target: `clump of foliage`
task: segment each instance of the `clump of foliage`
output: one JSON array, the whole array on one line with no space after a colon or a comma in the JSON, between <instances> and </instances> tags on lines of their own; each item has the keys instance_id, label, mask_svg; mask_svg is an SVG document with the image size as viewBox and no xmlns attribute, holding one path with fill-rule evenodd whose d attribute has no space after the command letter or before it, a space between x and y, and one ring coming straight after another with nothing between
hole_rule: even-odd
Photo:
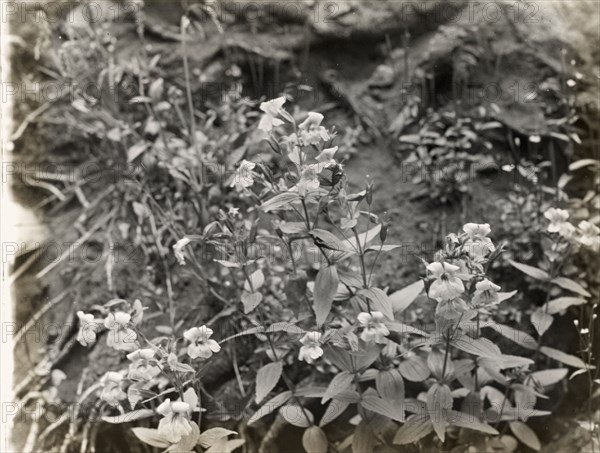
<instances>
[{"instance_id":1,"label":"clump of foliage","mask_svg":"<svg viewBox=\"0 0 600 453\"><path fill-rule=\"evenodd\" d=\"M192 231L173 246L180 264L195 260L193 243L208 244L221 251L213 265L221 267L221 277L231 283L227 299L242 313L252 327L225 337L207 325L181 327L156 338L143 330L143 303L114 300L97 310L97 314L81 313L80 343L90 344L101 330L107 330L108 345L127 354L128 366L106 373L100 389L105 421L122 422L151 417L158 420L157 428L133 427L135 435L146 444L177 451L233 451L244 439L229 439L233 432L224 428L202 428L201 378L229 340L254 336L260 367L248 370L242 381L254 382L254 400L247 403L250 425L276 411L290 424L303 429L302 443L307 452L371 451L379 444L454 444L514 451L517 440L537 450L541 443L526 421L550 413L536 408L536 400L546 398L544 392L567 376L568 368L544 368L538 354L585 372L593 367L577 357L543 345L542 336L552 322L552 316L564 309L562 300L552 300L530 317L538 336L495 322L498 306L517 292L503 292L487 273L491 264L501 256L502 249L494 245L489 224L466 223L460 233L450 234L432 262L423 262L423 279L391 295L378 285L372 269L382 253L394 253L400 246L387 243L388 219L373 212L373 184L369 182L361 192L350 192L343 166L335 159L334 135L322 125L323 115L310 112L301 123L284 109L285 97L261 104L263 115L258 125L280 166L242 160L230 184L243 200L198 232ZM512 264L529 275L588 298L589 294L577 282L560 276L557 257L568 228L582 243L587 236L585 225L579 225L579 232L567 227L562 210L546 211L554 247L549 272L516 262ZM326 425L347 413L356 426L348 437L336 443L328 439ZM431 304L435 314L432 324L415 324L408 319L410 305L419 297ZM522 356L505 353L485 335L491 328L530 352ZM301 361L309 374L308 383L293 381ZM327 407L319 420L314 414L319 402ZM277 247L264 248L277 237ZM500 435L508 427L514 436Z\"/></svg>"},{"instance_id":2,"label":"clump of foliage","mask_svg":"<svg viewBox=\"0 0 600 453\"><path fill-rule=\"evenodd\" d=\"M482 131L500 126L498 122L480 122L467 117L457 118L455 111L442 113L431 111L419 121L417 133L400 136L401 150L411 152L402 164L406 167L405 173L412 178L413 182L424 186L422 190L415 194L413 198L426 198L435 204L448 204L462 200L470 192L470 181L480 173L486 173L495 169L494 159L489 156L493 145L482 137Z\"/></svg>"}]
</instances>

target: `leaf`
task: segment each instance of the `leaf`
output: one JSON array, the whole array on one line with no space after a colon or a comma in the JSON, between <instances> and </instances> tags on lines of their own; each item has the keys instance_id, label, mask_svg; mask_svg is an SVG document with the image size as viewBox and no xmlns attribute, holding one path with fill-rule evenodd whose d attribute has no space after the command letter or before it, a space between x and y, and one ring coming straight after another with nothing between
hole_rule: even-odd
<instances>
[{"instance_id":1,"label":"leaf","mask_svg":"<svg viewBox=\"0 0 600 453\"><path fill-rule=\"evenodd\" d=\"M260 303L263 299L262 293L258 292L254 292L252 293L244 291L242 293L241 300L244 307L244 313L247 314L253 311Z\"/></svg>"},{"instance_id":2,"label":"leaf","mask_svg":"<svg viewBox=\"0 0 600 453\"><path fill-rule=\"evenodd\" d=\"M307 233L306 223L300 222L283 222L278 226L282 232L286 234L292 234Z\"/></svg>"},{"instance_id":3,"label":"leaf","mask_svg":"<svg viewBox=\"0 0 600 453\"><path fill-rule=\"evenodd\" d=\"M493 323L484 327L492 328L501 334L501 335L527 349L533 350L537 349L537 343L535 339L530 335L526 333L519 330L503 324Z\"/></svg>"},{"instance_id":4,"label":"leaf","mask_svg":"<svg viewBox=\"0 0 600 453\"><path fill-rule=\"evenodd\" d=\"M328 386L326 391L322 399L322 403L325 403L336 395L350 388L354 379L354 375L348 371L342 371L333 378Z\"/></svg>"},{"instance_id":5,"label":"leaf","mask_svg":"<svg viewBox=\"0 0 600 453\"><path fill-rule=\"evenodd\" d=\"M553 283L565 289L572 291L585 297L591 297L590 293L578 283L568 278L564 277L558 277L550 281Z\"/></svg>"},{"instance_id":6,"label":"leaf","mask_svg":"<svg viewBox=\"0 0 600 453\"><path fill-rule=\"evenodd\" d=\"M357 293L369 299L373 302L374 308L382 313L387 319L393 320L394 318L391 301L385 292L379 288L372 287L374 288L362 289Z\"/></svg>"},{"instance_id":7,"label":"leaf","mask_svg":"<svg viewBox=\"0 0 600 453\"><path fill-rule=\"evenodd\" d=\"M302 440L302 444L307 453L327 453L328 447L328 441L326 436L322 429L315 425L306 429L303 435Z\"/></svg>"},{"instance_id":8,"label":"leaf","mask_svg":"<svg viewBox=\"0 0 600 453\"><path fill-rule=\"evenodd\" d=\"M216 428L211 428L201 433L198 440L198 444L203 448L208 448L215 444L219 440L230 435L238 434L237 432L220 427L214 427Z\"/></svg>"},{"instance_id":9,"label":"leaf","mask_svg":"<svg viewBox=\"0 0 600 453\"><path fill-rule=\"evenodd\" d=\"M569 170L571 171L575 171L581 168L583 168L587 166L593 165L595 166L600 165L600 162L594 159L581 159L570 164L569 166Z\"/></svg>"},{"instance_id":10,"label":"leaf","mask_svg":"<svg viewBox=\"0 0 600 453\"><path fill-rule=\"evenodd\" d=\"M350 404L350 401L344 401L336 399L333 399L329 404L323 415L319 424L320 427L322 427L336 419L347 409Z\"/></svg>"},{"instance_id":11,"label":"leaf","mask_svg":"<svg viewBox=\"0 0 600 453\"><path fill-rule=\"evenodd\" d=\"M335 265L331 265L321 268L317 274L314 287L314 308L316 316L317 325L322 325L325 321L331 309L332 303L338 288L339 280L337 273L337 269Z\"/></svg>"},{"instance_id":12,"label":"leaf","mask_svg":"<svg viewBox=\"0 0 600 453\"><path fill-rule=\"evenodd\" d=\"M354 253L354 250L350 250L346 248L346 247L338 237L329 231L317 228L310 231L309 233L313 238L318 245L327 249Z\"/></svg>"},{"instance_id":13,"label":"leaf","mask_svg":"<svg viewBox=\"0 0 600 453\"><path fill-rule=\"evenodd\" d=\"M416 442L426 436L433 431L433 426L430 418L428 414L417 415L417 414L409 417L406 422L396 433L393 440L393 443L399 445L404 445Z\"/></svg>"},{"instance_id":14,"label":"leaf","mask_svg":"<svg viewBox=\"0 0 600 453\"><path fill-rule=\"evenodd\" d=\"M301 407L294 403L295 404L288 404L280 408L280 413L285 420L292 425L298 427L303 428L307 428L311 425L314 420L312 413L307 409ZM308 415L309 420L306 419Z\"/></svg>"},{"instance_id":15,"label":"leaf","mask_svg":"<svg viewBox=\"0 0 600 453\"><path fill-rule=\"evenodd\" d=\"M401 313L407 309L415 300L419 294L424 290L424 284L423 280L419 280L395 292L388 296L392 304L392 308L394 313Z\"/></svg>"},{"instance_id":16,"label":"leaf","mask_svg":"<svg viewBox=\"0 0 600 453\"><path fill-rule=\"evenodd\" d=\"M372 452L374 446L375 436L373 430L369 424L363 419L356 428L353 436L352 445L352 449L353 453L361 453Z\"/></svg>"},{"instance_id":17,"label":"leaf","mask_svg":"<svg viewBox=\"0 0 600 453\"><path fill-rule=\"evenodd\" d=\"M555 384L565 378L568 373L568 368L558 368L556 369L551 369L532 372L530 376L534 383L542 387L547 387Z\"/></svg>"},{"instance_id":18,"label":"leaf","mask_svg":"<svg viewBox=\"0 0 600 453\"><path fill-rule=\"evenodd\" d=\"M261 205L261 209L266 212L277 210L285 207L285 209L291 209L291 203L300 199L299 193L294 192L283 192L266 201Z\"/></svg>"},{"instance_id":19,"label":"leaf","mask_svg":"<svg viewBox=\"0 0 600 453\"><path fill-rule=\"evenodd\" d=\"M385 324L388 329L396 333L403 334L414 334L426 337L429 337L429 334L421 330L411 326L398 322L386 322Z\"/></svg>"},{"instance_id":20,"label":"leaf","mask_svg":"<svg viewBox=\"0 0 600 453\"><path fill-rule=\"evenodd\" d=\"M587 364L577 357L563 352L559 350L550 347L542 346L540 349L541 352L547 356L560 362L577 368L594 369L595 366Z\"/></svg>"},{"instance_id":21,"label":"leaf","mask_svg":"<svg viewBox=\"0 0 600 453\"><path fill-rule=\"evenodd\" d=\"M520 263L514 261L509 259L509 263L517 269L533 278L540 280L546 281L550 279L550 275L546 272L536 267Z\"/></svg>"},{"instance_id":22,"label":"leaf","mask_svg":"<svg viewBox=\"0 0 600 453\"><path fill-rule=\"evenodd\" d=\"M279 361L270 363L260 368L256 375L256 402L259 403L274 389L281 376L283 368L282 362Z\"/></svg>"},{"instance_id":23,"label":"leaf","mask_svg":"<svg viewBox=\"0 0 600 453\"><path fill-rule=\"evenodd\" d=\"M399 404L403 404L405 396L405 390L404 381L401 374L398 369L389 369L378 372L375 381L377 390L380 396L385 399L394 402L398 402Z\"/></svg>"},{"instance_id":24,"label":"leaf","mask_svg":"<svg viewBox=\"0 0 600 453\"><path fill-rule=\"evenodd\" d=\"M372 240L377 236L378 236L381 229L381 224L377 224L375 227L365 232L358 235L358 239L362 248L362 244L368 243ZM346 248L352 250L359 250L358 244L355 237L350 237L344 241Z\"/></svg>"},{"instance_id":25,"label":"leaf","mask_svg":"<svg viewBox=\"0 0 600 453\"><path fill-rule=\"evenodd\" d=\"M141 427L133 427L132 431L136 437L146 444L159 448L165 448L170 447L171 443L158 433L158 429L153 429Z\"/></svg>"},{"instance_id":26,"label":"leaf","mask_svg":"<svg viewBox=\"0 0 600 453\"><path fill-rule=\"evenodd\" d=\"M518 439L524 444L535 451L539 451L541 448L541 444L537 436L533 430L528 426L526 424L519 421L513 421L509 423L509 425L511 430Z\"/></svg>"},{"instance_id":27,"label":"leaf","mask_svg":"<svg viewBox=\"0 0 600 453\"><path fill-rule=\"evenodd\" d=\"M269 400L265 403L252 415L248 421L248 425L254 423L263 417L271 413L277 409L289 400L293 395L291 391L285 391L280 394L276 396Z\"/></svg>"},{"instance_id":28,"label":"leaf","mask_svg":"<svg viewBox=\"0 0 600 453\"><path fill-rule=\"evenodd\" d=\"M430 388L427 393L427 400L426 405L432 421L434 430L443 443L445 440L445 430L448 425L446 418L447 412L451 409L453 402L450 389L446 384L441 384L436 382Z\"/></svg>"},{"instance_id":29,"label":"leaf","mask_svg":"<svg viewBox=\"0 0 600 453\"><path fill-rule=\"evenodd\" d=\"M404 409L403 404L398 404L379 397L373 394L366 395L361 399L360 404L363 408L387 417L398 422L405 422Z\"/></svg>"},{"instance_id":30,"label":"leaf","mask_svg":"<svg viewBox=\"0 0 600 453\"><path fill-rule=\"evenodd\" d=\"M142 419L151 417L155 415L154 411L150 409L141 409L114 416L103 416L102 420L108 423L115 424L126 423Z\"/></svg>"},{"instance_id":31,"label":"leaf","mask_svg":"<svg viewBox=\"0 0 600 453\"><path fill-rule=\"evenodd\" d=\"M488 339L483 337L477 338L472 338L466 335L462 335L450 341L452 345L457 348L474 355L491 358L500 357L502 354L498 346Z\"/></svg>"},{"instance_id":32,"label":"leaf","mask_svg":"<svg viewBox=\"0 0 600 453\"><path fill-rule=\"evenodd\" d=\"M373 251L376 252L380 252L378 251L385 252L392 251L403 246L399 245L393 245L389 244L391 245L376 245L370 246L365 249L365 252Z\"/></svg>"},{"instance_id":33,"label":"leaf","mask_svg":"<svg viewBox=\"0 0 600 453\"><path fill-rule=\"evenodd\" d=\"M222 438L217 441L212 447L205 451L205 453L231 453L240 447L245 443L245 439L233 439L229 440Z\"/></svg>"},{"instance_id":34,"label":"leaf","mask_svg":"<svg viewBox=\"0 0 600 453\"><path fill-rule=\"evenodd\" d=\"M429 353L427 357L427 365L433 375L439 380L444 380L445 377L451 376L454 372L454 368L451 360L448 360L446 367L446 376L441 376L444 369L445 354L440 351L436 349L432 349Z\"/></svg>"},{"instance_id":35,"label":"leaf","mask_svg":"<svg viewBox=\"0 0 600 453\"><path fill-rule=\"evenodd\" d=\"M579 297L560 297L550 301L541 308L551 315L562 312L571 306L575 306L584 304L587 302L586 299Z\"/></svg>"},{"instance_id":36,"label":"leaf","mask_svg":"<svg viewBox=\"0 0 600 453\"><path fill-rule=\"evenodd\" d=\"M497 430L488 424L480 421L479 419L469 414L453 410L449 410L448 420L452 425L468 429L479 431L488 434L494 435L498 435L499 433Z\"/></svg>"},{"instance_id":37,"label":"leaf","mask_svg":"<svg viewBox=\"0 0 600 453\"><path fill-rule=\"evenodd\" d=\"M148 144L144 142L138 142L127 150L127 162L130 163L132 162L143 153L145 152L148 147Z\"/></svg>"},{"instance_id":38,"label":"leaf","mask_svg":"<svg viewBox=\"0 0 600 453\"><path fill-rule=\"evenodd\" d=\"M414 382L421 382L428 378L431 373L426 361L422 357L418 356L414 356L402 361L401 361L399 366L399 370L403 377L408 380Z\"/></svg>"},{"instance_id":39,"label":"leaf","mask_svg":"<svg viewBox=\"0 0 600 453\"><path fill-rule=\"evenodd\" d=\"M532 313L531 318L531 323L534 327L538 333L540 337L546 332L548 328L552 325L554 318L550 315L546 313L541 309L537 309Z\"/></svg>"},{"instance_id":40,"label":"leaf","mask_svg":"<svg viewBox=\"0 0 600 453\"><path fill-rule=\"evenodd\" d=\"M499 292L497 293L498 297L498 302L496 303L500 303L511 298L515 295L516 295L518 291L516 290L512 290L514 291L506 292Z\"/></svg>"},{"instance_id":41,"label":"leaf","mask_svg":"<svg viewBox=\"0 0 600 453\"><path fill-rule=\"evenodd\" d=\"M263 286L265 280L264 275L261 269L257 269L257 270L253 272L250 276L250 281L253 283L251 287L247 279L244 284L244 291L251 292L256 291Z\"/></svg>"}]
</instances>

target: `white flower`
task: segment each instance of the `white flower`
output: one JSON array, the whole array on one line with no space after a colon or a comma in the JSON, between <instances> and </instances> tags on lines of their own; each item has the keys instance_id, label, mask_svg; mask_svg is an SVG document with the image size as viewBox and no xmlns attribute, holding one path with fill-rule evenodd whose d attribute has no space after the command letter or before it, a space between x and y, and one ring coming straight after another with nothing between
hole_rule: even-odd
<instances>
[{"instance_id":1,"label":"white flower","mask_svg":"<svg viewBox=\"0 0 600 453\"><path fill-rule=\"evenodd\" d=\"M323 149L320 154L316 157L317 162L322 162L330 164L335 162L334 160L334 156L338 149L337 145L335 147Z\"/></svg>"},{"instance_id":2,"label":"white flower","mask_svg":"<svg viewBox=\"0 0 600 453\"><path fill-rule=\"evenodd\" d=\"M109 313L104 322L105 327L109 330L107 338L107 345L118 350L128 351L132 351L138 348L137 339L137 334L128 326L132 316L128 313L119 311L114 313Z\"/></svg>"},{"instance_id":3,"label":"white flower","mask_svg":"<svg viewBox=\"0 0 600 453\"><path fill-rule=\"evenodd\" d=\"M320 185L319 178L319 174L321 170L318 165L308 165L302 172L300 180L297 185L297 190L300 196L304 197L311 192L317 190Z\"/></svg>"},{"instance_id":4,"label":"white flower","mask_svg":"<svg viewBox=\"0 0 600 453\"><path fill-rule=\"evenodd\" d=\"M304 122L299 125L298 130L301 141L306 145L317 145L322 141L326 141L330 139L330 137L326 129L320 125L323 119L323 115L315 112L309 112L308 117Z\"/></svg>"},{"instance_id":5,"label":"white flower","mask_svg":"<svg viewBox=\"0 0 600 453\"><path fill-rule=\"evenodd\" d=\"M275 127L282 125L283 121L276 117L280 115L284 102L285 104L286 99L285 97L281 97L276 99L261 103L260 108L264 113L259 123L258 128L268 133Z\"/></svg>"},{"instance_id":6,"label":"white flower","mask_svg":"<svg viewBox=\"0 0 600 453\"><path fill-rule=\"evenodd\" d=\"M200 358L207 359L211 357L215 353L219 352L221 349L220 345L215 340L209 339L213 333L213 330L205 326L200 327L194 327L184 332L183 336L191 343L187 349L187 354L193 359L200 357Z\"/></svg>"},{"instance_id":7,"label":"white flower","mask_svg":"<svg viewBox=\"0 0 600 453\"><path fill-rule=\"evenodd\" d=\"M134 380L150 380L159 375L161 371L161 369L154 358L155 352L152 348L145 349L139 349L127 355L127 358L132 362L129 367L129 371L128 378Z\"/></svg>"},{"instance_id":8,"label":"white flower","mask_svg":"<svg viewBox=\"0 0 600 453\"><path fill-rule=\"evenodd\" d=\"M184 250L183 250L191 241L189 238L185 237L177 241L177 242L173 247L173 249L175 256L177 260L180 265L185 265L185 257Z\"/></svg>"},{"instance_id":9,"label":"white flower","mask_svg":"<svg viewBox=\"0 0 600 453\"><path fill-rule=\"evenodd\" d=\"M80 326L77 337L77 341L83 346L87 346L95 343L96 339L96 333L99 328L99 323L102 321L97 321L92 314L87 314L82 311L78 311L77 315L79 319Z\"/></svg>"},{"instance_id":10,"label":"white flower","mask_svg":"<svg viewBox=\"0 0 600 453\"><path fill-rule=\"evenodd\" d=\"M256 165L254 162L251 162L244 159L240 164L234 175L233 179L230 185L231 187L235 187L237 191L242 191L247 188L252 186L254 182L255 173L253 171Z\"/></svg>"},{"instance_id":11,"label":"white flower","mask_svg":"<svg viewBox=\"0 0 600 453\"><path fill-rule=\"evenodd\" d=\"M561 233L564 229L566 224L569 217L568 211L561 209L554 208L550 208L544 213L544 217L550 221L550 223L547 228L547 231L551 233Z\"/></svg>"},{"instance_id":12,"label":"white flower","mask_svg":"<svg viewBox=\"0 0 600 453\"><path fill-rule=\"evenodd\" d=\"M127 394L121 389L120 384L123 378L122 374L115 372L107 372L103 377L101 381L103 386L100 396L101 399L106 402L110 405L114 407L119 406L119 401L127 398Z\"/></svg>"},{"instance_id":13,"label":"white flower","mask_svg":"<svg viewBox=\"0 0 600 453\"><path fill-rule=\"evenodd\" d=\"M577 240L583 245L591 248L596 252L600 247L600 228L588 221L584 221L586 220L580 222L578 226L580 235Z\"/></svg>"},{"instance_id":14,"label":"white flower","mask_svg":"<svg viewBox=\"0 0 600 453\"><path fill-rule=\"evenodd\" d=\"M321 333L316 331L312 331L306 333L300 341L302 345L299 351L299 359L311 364L317 359L323 355L323 350L320 343Z\"/></svg>"},{"instance_id":15,"label":"white flower","mask_svg":"<svg viewBox=\"0 0 600 453\"><path fill-rule=\"evenodd\" d=\"M237 217L235 216L239 215L239 208L234 207L230 207L228 211L228 215L232 217Z\"/></svg>"},{"instance_id":16,"label":"white flower","mask_svg":"<svg viewBox=\"0 0 600 453\"><path fill-rule=\"evenodd\" d=\"M500 286L496 285L487 279L484 279L476 284L476 289L473 298L473 302L477 305L489 305L498 303L498 296L497 292L501 289Z\"/></svg>"},{"instance_id":17,"label":"white flower","mask_svg":"<svg viewBox=\"0 0 600 453\"><path fill-rule=\"evenodd\" d=\"M387 327L383 322L384 316L381 312L377 311L370 312L372 313L362 312L356 317L363 328L360 337L363 341L369 343L374 341L377 343L386 343L385 337L390 333Z\"/></svg>"},{"instance_id":18,"label":"white flower","mask_svg":"<svg viewBox=\"0 0 600 453\"><path fill-rule=\"evenodd\" d=\"M159 421L158 432L159 435L172 443L179 443L183 437L189 435L193 432L193 428L189 418L191 411L190 405L184 402L171 402L170 399L167 399L157 407L156 411L164 417Z\"/></svg>"},{"instance_id":19,"label":"white flower","mask_svg":"<svg viewBox=\"0 0 600 453\"><path fill-rule=\"evenodd\" d=\"M450 300L455 298L464 292L465 289L462 281L453 274L461 268L448 263L435 262L428 265L427 268L436 279L431 283L429 291L429 296L438 300Z\"/></svg>"},{"instance_id":20,"label":"white flower","mask_svg":"<svg viewBox=\"0 0 600 453\"><path fill-rule=\"evenodd\" d=\"M468 223L463 226L463 230L468 237L464 243L463 247L472 258L476 258L483 257L496 250L491 240L491 239L486 236L492 231L488 223L483 224Z\"/></svg>"}]
</instances>

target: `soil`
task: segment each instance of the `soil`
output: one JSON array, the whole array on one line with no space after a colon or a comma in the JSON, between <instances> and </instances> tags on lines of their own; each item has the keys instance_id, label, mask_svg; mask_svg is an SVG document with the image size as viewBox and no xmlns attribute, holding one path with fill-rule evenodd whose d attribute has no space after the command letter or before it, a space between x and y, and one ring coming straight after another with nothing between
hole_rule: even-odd
<instances>
[{"instance_id":1,"label":"soil","mask_svg":"<svg viewBox=\"0 0 600 453\"><path fill-rule=\"evenodd\" d=\"M558 38L549 24L563 20L549 9L543 12L544 22L530 27L503 14L501 20L492 23L464 16L449 23L429 17L425 26L418 28L424 16L390 22L390 13L400 14L403 2L389 1L385 14L368 2L328 23L290 17L275 11L276 22L250 23L232 17L223 38L207 32L207 42L190 42L192 62L218 78L223 62L223 39L247 44L237 62L247 75L256 56L249 56L252 46L260 46L265 69L263 83L247 78L247 94L255 98L272 96L273 87L308 85L315 91L296 100L302 108L327 111L327 122L342 131L363 126L356 152L349 156L345 166L352 184L360 191L368 174L375 183L375 212L388 211L392 221L388 243L403 244L402 253L392 254L377 265L378 282L395 291L419 278L414 253L429 256L440 246L440 239L469 221L502 225L498 202L511 190L513 182L499 172L470 179L470 190L462 203L439 205L412 196L422 188L409 177L402 163L406 156L390 126L406 104L407 96L402 87L418 88L432 111L455 111L465 116L476 116L481 109L526 144L529 134L549 138L548 120L560 115L561 95L549 88L538 92L538 103L526 101L532 87L555 86L567 75L564 62L579 58L577 51ZM75 323L75 312L116 297L156 299L153 268L156 263L118 263L116 288L108 290L103 260L78 268L66 261L39 280L35 276L48 262L38 258L16 282L15 320L22 325L64 290L68 294L44 314L38 325ZM580 451L588 439L575 420L587 398L578 378L571 381L554 414L531 422L548 451ZM51 125L35 122L15 145L15 159L24 162L57 162L83 151L78 135L54 129ZM74 343L54 364L70 377L61 386L60 398L70 402L82 379L90 383L120 361L118 356L100 345L90 352ZM40 336L28 335L15 347L15 382L24 384L21 396L39 383L39 377L32 376L30 371L46 357L59 354L72 339L73 330L57 335L45 330ZM168 39L175 31L180 12L163 2L149 3L146 20L164 31L147 35L153 47L170 56L164 68L166 77L181 81L180 44ZM81 234L70 226L82 210L65 205L60 211L41 210L51 238L60 242L75 241ZM204 319L214 314L213 306L199 305L195 298L200 289L182 277L175 294L180 312ZM132 24L125 22L112 24L112 31L121 38L117 56L125 61L140 51ZM27 49L15 49L13 78L29 73L42 78ZM507 163L532 151L525 145L514 150L501 136L490 153ZM26 206L36 206L47 194L15 180L15 196ZM559 344L576 346L574 337L564 333L571 320L568 315L548 334ZM390 85L372 88L373 76L380 64L394 69L394 78ZM229 361L213 379L221 383L234 381ZM584 142L580 154L593 156L592 134L581 134ZM29 429L25 423L15 428L16 445L23 445ZM287 427L282 435L287 445L296 444L299 430ZM36 107L33 101L15 106L17 120ZM334 70L339 93L332 92L323 79ZM597 62L581 61L576 69L584 73ZM563 147L560 162L563 168L573 156ZM500 87L500 96L486 95L482 87ZM104 445L111 451L131 451L127 445ZM22 36L36 33L25 25L17 32ZM14 269L26 262L31 254L20 255ZM475 65L465 54L480 51ZM476 88L457 92L456 85ZM402 133L415 131L409 123ZM222 387L222 396L227 399L227 386ZM495 232L499 239L505 233L501 229ZM204 99L199 85L196 95ZM152 322L158 325L163 321L160 317ZM590 105L578 107L588 112Z\"/></svg>"}]
</instances>

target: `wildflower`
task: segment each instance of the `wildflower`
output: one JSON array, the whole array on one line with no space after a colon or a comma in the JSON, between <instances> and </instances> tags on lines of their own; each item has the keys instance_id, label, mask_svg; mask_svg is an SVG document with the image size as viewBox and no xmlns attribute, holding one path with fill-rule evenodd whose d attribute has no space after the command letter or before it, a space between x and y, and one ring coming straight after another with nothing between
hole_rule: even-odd
<instances>
[{"instance_id":1,"label":"wildflower","mask_svg":"<svg viewBox=\"0 0 600 453\"><path fill-rule=\"evenodd\" d=\"M173 247L174 253L177 260L180 265L185 265L185 257L184 250L183 250L191 241L189 238L185 237L177 241L177 242Z\"/></svg>"},{"instance_id":2,"label":"wildflower","mask_svg":"<svg viewBox=\"0 0 600 453\"><path fill-rule=\"evenodd\" d=\"M234 207L230 207L228 211L228 215L232 217L237 217L235 216L239 215L239 208Z\"/></svg>"},{"instance_id":3,"label":"wildflower","mask_svg":"<svg viewBox=\"0 0 600 453\"><path fill-rule=\"evenodd\" d=\"M253 171L256 165L254 162L251 162L244 159L236 171L230 186L235 187L237 191L242 191L247 188L252 186L254 182L255 173Z\"/></svg>"},{"instance_id":4,"label":"wildflower","mask_svg":"<svg viewBox=\"0 0 600 453\"><path fill-rule=\"evenodd\" d=\"M207 359L211 357L215 353L219 352L221 349L220 345L215 340L209 339L213 333L213 330L205 326L200 327L194 327L184 332L183 336L191 343L187 349L187 354L193 359L200 357L200 358Z\"/></svg>"},{"instance_id":5,"label":"wildflower","mask_svg":"<svg viewBox=\"0 0 600 453\"><path fill-rule=\"evenodd\" d=\"M468 223L463 226L463 230L466 234L467 238L463 245L463 247L472 258L476 258L483 257L496 250L490 238L487 237L491 230L490 225L486 223L484 224Z\"/></svg>"},{"instance_id":6,"label":"wildflower","mask_svg":"<svg viewBox=\"0 0 600 453\"><path fill-rule=\"evenodd\" d=\"M80 326L77 337L77 341L83 346L87 346L95 343L96 339L96 333L99 327L98 321L95 320L93 315L85 313L82 311L78 311L77 315L79 319Z\"/></svg>"},{"instance_id":7,"label":"wildflower","mask_svg":"<svg viewBox=\"0 0 600 453\"><path fill-rule=\"evenodd\" d=\"M360 338L365 342L369 343L373 341L377 343L385 343L385 337L390 333L383 321L384 317L382 313L378 311L374 311L370 313L363 312L359 314L357 318L363 329Z\"/></svg>"},{"instance_id":8,"label":"wildflower","mask_svg":"<svg viewBox=\"0 0 600 453\"><path fill-rule=\"evenodd\" d=\"M538 135L533 135L529 136L529 141L532 143L540 143L541 141L541 137Z\"/></svg>"},{"instance_id":9,"label":"wildflower","mask_svg":"<svg viewBox=\"0 0 600 453\"><path fill-rule=\"evenodd\" d=\"M309 130L310 128L319 127L324 117L322 114L315 112L309 112L307 118L303 122L298 125L299 129L304 130Z\"/></svg>"},{"instance_id":10,"label":"wildflower","mask_svg":"<svg viewBox=\"0 0 600 453\"><path fill-rule=\"evenodd\" d=\"M181 401L173 402L167 399L157 407L156 411L163 416L158 425L158 434L165 439L172 443L179 443L183 437L189 435L194 431L189 417L191 412L190 404Z\"/></svg>"},{"instance_id":11,"label":"wildflower","mask_svg":"<svg viewBox=\"0 0 600 453\"><path fill-rule=\"evenodd\" d=\"M139 349L127 355L127 358L132 362L129 367L129 371L128 378L134 380L150 380L160 374L161 370L154 358L155 352L151 347L146 349Z\"/></svg>"},{"instance_id":12,"label":"wildflower","mask_svg":"<svg viewBox=\"0 0 600 453\"><path fill-rule=\"evenodd\" d=\"M550 223L547 228L547 231L551 233L558 233L562 235L566 235L563 233L567 233L569 229L566 225L570 225L567 221L569 217L568 211L561 209L554 208L550 208L544 213L544 217L550 221Z\"/></svg>"},{"instance_id":13,"label":"wildflower","mask_svg":"<svg viewBox=\"0 0 600 453\"><path fill-rule=\"evenodd\" d=\"M104 322L105 327L110 330L107 339L108 346L118 350L129 351L135 350L138 346L136 340L138 335L128 326L131 319L131 314L121 311L113 313L109 313Z\"/></svg>"},{"instance_id":14,"label":"wildflower","mask_svg":"<svg viewBox=\"0 0 600 453\"><path fill-rule=\"evenodd\" d=\"M264 113L259 123L258 128L268 133L275 127L282 125L283 121L276 117L281 114L282 107L286 100L285 96L276 99L261 103L260 108Z\"/></svg>"},{"instance_id":15,"label":"wildflower","mask_svg":"<svg viewBox=\"0 0 600 453\"><path fill-rule=\"evenodd\" d=\"M431 283L429 291L430 297L440 300L450 300L455 298L464 292L465 288L460 278L456 277L454 273L459 270L459 267L448 263L435 262L428 265L427 268L436 279Z\"/></svg>"},{"instance_id":16,"label":"wildflower","mask_svg":"<svg viewBox=\"0 0 600 453\"><path fill-rule=\"evenodd\" d=\"M583 245L591 248L596 251L600 248L600 229L595 225L588 221L583 220L579 223L578 227L580 235L577 240Z\"/></svg>"},{"instance_id":17,"label":"wildflower","mask_svg":"<svg viewBox=\"0 0 600 453\"><path fill-rule=\"evenodd\" d=\"M114 407L118 406L120 400L127 398L127 394L122 390L120 385L123 377L120 373L116 372L107 372L101 380L103 387L100 396L101 399L106 402L110 405Z\"/></svg>"},{"instance_id":18,"label":"wildflower","mask_svg":"<svg viewBox=\"0 0 600 453\"><path fill-rule=\"evenodd\" d=\"M328 141L331 137L325 128L320 125L323 119L323 115L313 112L309 112L308 117L304 122L299 125L298 132L302 141L305 145L317 145L322 141Z\"/></svg>"},{"instance_id":19,"label":"wildflower","mask_svg":"<svg viewBox=\"0 0 600 453\"><path fill-rule=\"evenodd\" d=\"M321 170L318 165L308 165L302 172L300 180L297 185L297 190L300 196L305 197L309 193L318 189L320 185L319 178L319 174Z\"/></svg>"},{"instance_id":20,"label":"wildflower","mask_svg":"<svg viewBox=\"0 0 600 453\"><path fill-rule=\"evenodd\" d=\"M489 305L498 303L499 298L497 293L501 288L497 285L496 285L487 279L484 279L476 284L476 288L475 293L473 298L473 302L477 305Z\"/></svg>"},{"instance_id":21,"label":"wildflower","mask_svg":"<svg viewBox=\"0 0 600 453\"><path fill-rule=\"evenodd\" d=\"M321 333L316 331L312 331L306 333L300 341L303 345L300 349L298 358L310 364L323 355L323 350L320 343Z\"/></svg>"},{"instance_id":22,"label":"wildflower","mask_svg":"<svg viewBox=\"0 0 600 453\"><path fill-rule=\"evenodd\" d=\"M330 164L335 162L333 158L338 149L337 145L335 147L323 149L319 155L316 157L316 161Z\"/></svg>"}]
</instances>

